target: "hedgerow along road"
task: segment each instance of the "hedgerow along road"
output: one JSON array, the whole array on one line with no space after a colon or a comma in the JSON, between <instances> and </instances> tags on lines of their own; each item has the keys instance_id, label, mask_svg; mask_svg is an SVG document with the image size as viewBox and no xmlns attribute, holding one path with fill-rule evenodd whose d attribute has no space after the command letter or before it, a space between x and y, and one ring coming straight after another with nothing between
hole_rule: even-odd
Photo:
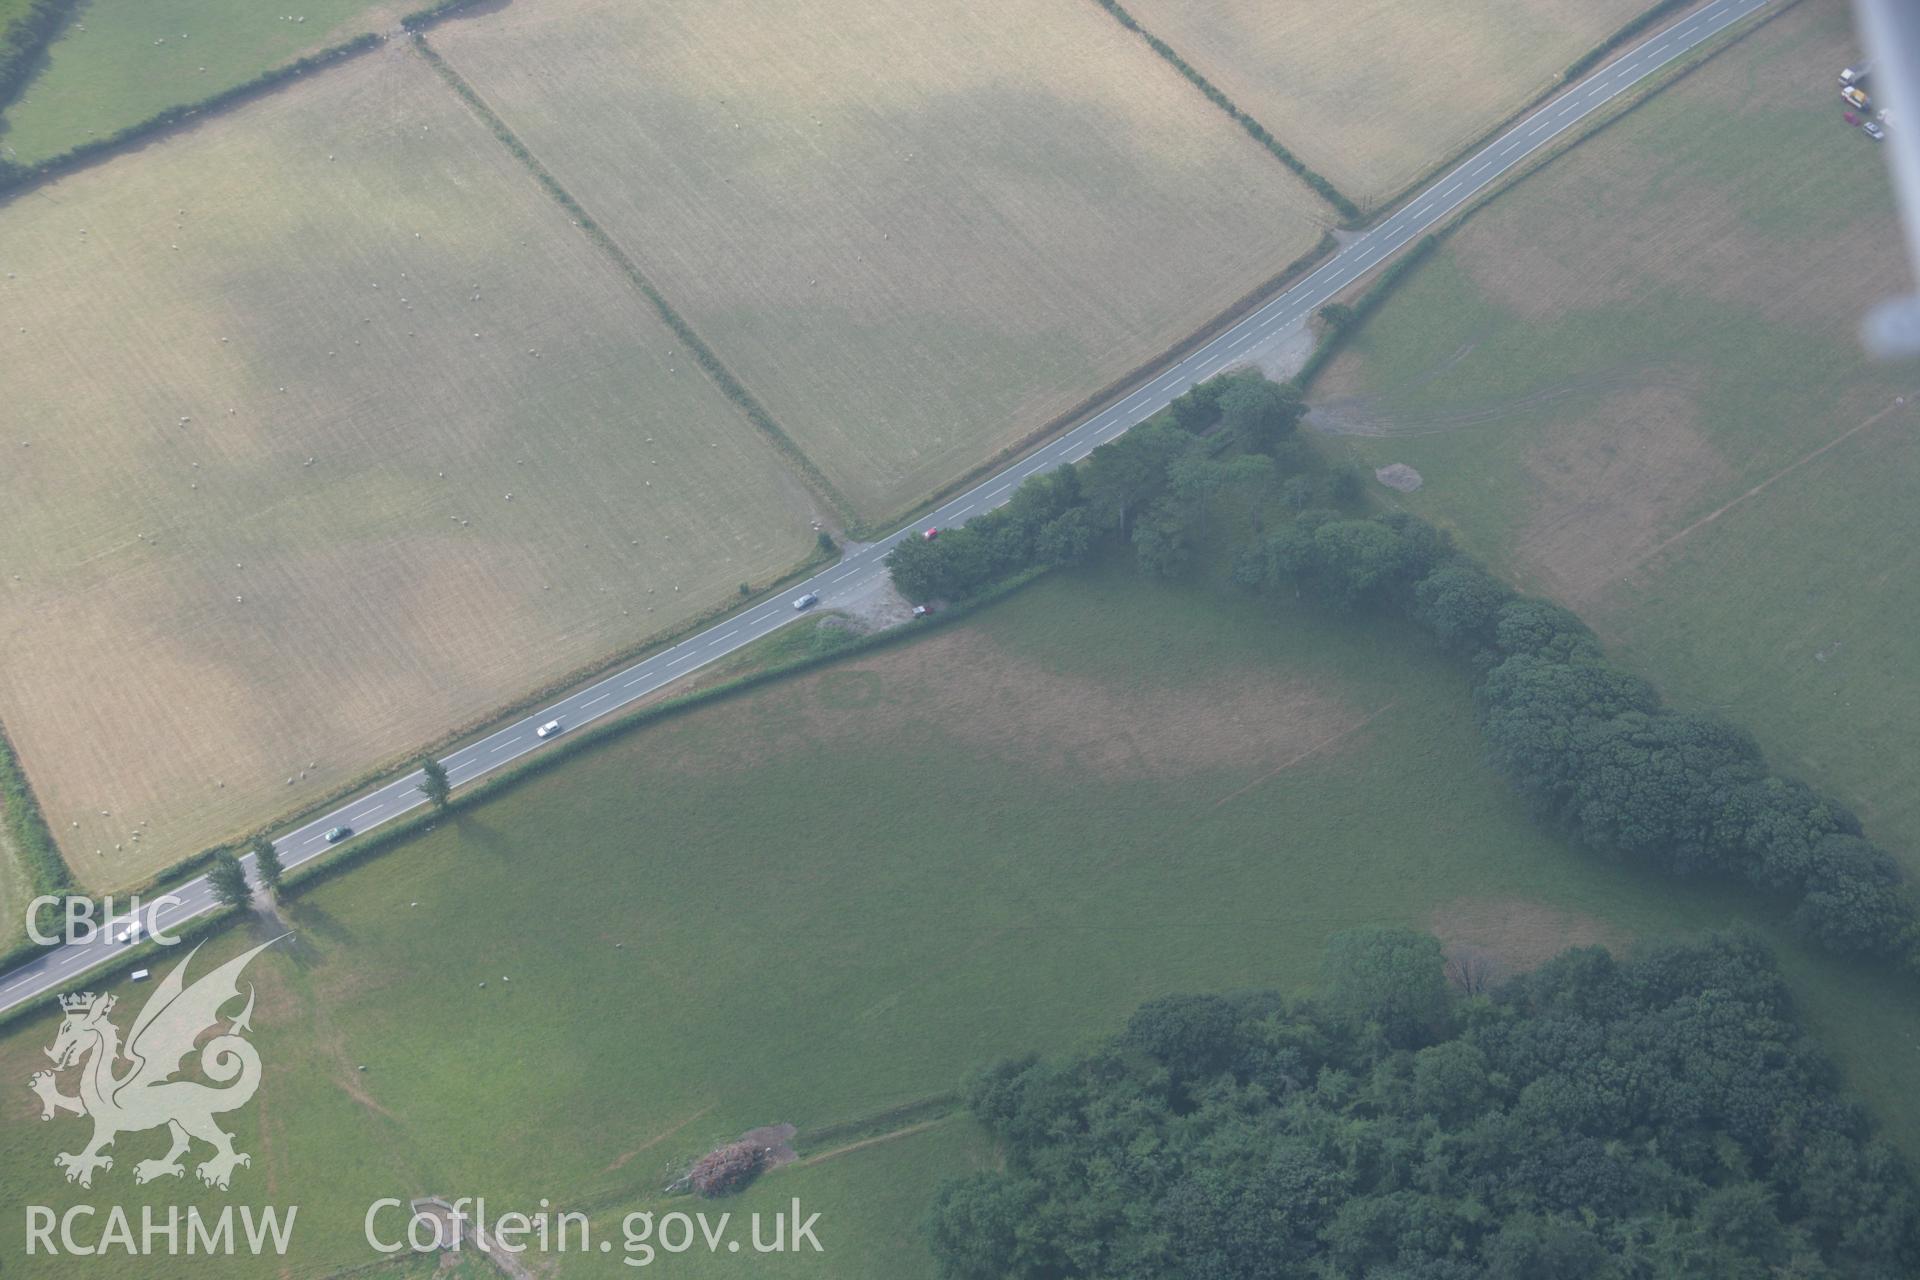
<instances>
[{"instance_id":1,"label":"hedgerow along road","mask_svg":"<svg viewBox=\"0 0 1920 1280\"><path fill-rule=\"evenodd\" d=\"M812 612L794 608L794 599L813 594L824 609L857 593L886 571L885 558L895 544L929 526L952 527L1004 503L1021 481L1066 463L1072 463L1156 413L1184 391L1231 364L1242 351L1297 324L1594 112L1773 0L1712 0L1574 83L1480 148L1290 288L1034 452L884 540L862 546L777 599L761 603L452 752L440 761L455 787L501 769L552 740L537 736L538 727L558 720L566 733L607 716ZM349 827L358 837L425 804L418 770L369 791L275 840L275 849L288 871L334 848L324 836L335 827ZM0 976L0 1012L66 988L74 979L124 953L109 928L84 943L63 944ZM142 921L170 931L218 906L203 876L171 890L177 901L143 908ZM252 875L251 854L241 860Z\"/></svg>"}]
</instances>

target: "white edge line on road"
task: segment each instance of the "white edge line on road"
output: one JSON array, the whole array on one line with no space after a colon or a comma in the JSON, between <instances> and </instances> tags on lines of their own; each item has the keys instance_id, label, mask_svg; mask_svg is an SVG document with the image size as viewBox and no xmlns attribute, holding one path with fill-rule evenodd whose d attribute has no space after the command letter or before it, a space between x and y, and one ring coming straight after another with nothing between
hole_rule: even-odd
<instances>
[{"instance_id":1,"label":"white edge line on road","mask_svg":"<svg viewBox=\"0 0 1920 1280\"><path fill-rule=\"evenodd\" d=\"M1474 180L1526 138L1537 138L1555 117L1562 122L1527 148L1534 151L1598 107L1597 96L1616 97L1626 83L1638 83L1772 1L1731 5L1717 0L1588 74L1583 83L1570 86L1560 97L1544 105L1468 159L1426 193L1425 203L1374 228L1374 232L1421 219L1437 199L1449 201L1424 226L1453 212L1486 184ZM1039 470L1048 453L1062 454L1088 434L1101 443L1123 432L1133 422L1110 422L1111 415L1125 415L1139 400L1195 380L1186 370L1202 376L1225 360L1225 354L1214 354L1231 335L1231 331L1176 364L1160 381L1141 388L1107 413L1068 432L1051 446L1011 469L1021 479ZM1358 268L1379 250L1377 243L1361 256L1352 256L1352 247L1335 255L1263 309L1239 323L1266 328L1294 317L1301 303L1308 311L1334 296L1365 271ZM41 967L0 990L7 994L76 963L103 963L113 958L113 951L82 948L57 955L48 951L27 964ZM281 837L275 847L288 849L291 861L304 862L325 852L331 847L317 841L324 828L339 821L340 809ZM463 747L441 762L451 774L472 769L484 773L508 763L538 745L531 742L503 760L488 761L477 754L492 738ZM175 893L202 895L167 912L168 918L187 918L204 910L204 876L178 887ZM654 681L654 688L670 679L651 669L670 649L629 668L623 689ZM977 504L1004 492L1014 482L1010 480L982 498L977 490L957 501L943 518L961 522L975 512ZM379 813L406 791L404 779L361 799L384 802L346 821L360 821ZM497 731L493 737L505 737L487 753L493 756L516 745L514 734L557 710L558 706ZM780 615L776 603L770 602L742 618L750 624ZM739 627L725 635L682 642L682 648L699 640L709 648L738 633ZM1409 228L1385 249L1391 254L1418 232ZM696 656L690 651L664 662L666 669L678 666ZM1064 461L1076 463L1087 457L1097 445L1092 443ZM856 570L851 566L831 580L816 575L810 582L840 581ZM1226 349L1235 351L1254 336L1246 331ZM875 546L884 548L900 541L907 531L903 530ZM608 700L610 692L584 703L582 709ZM419 799L408 805L402 798L400 813L418 807ZM1503 163L1495 176L1503 176L1511 166ZM1164 403L1132 421L1141 421ZM29 997L7 1002L9 1008Z\"/></svg>"}]
</instances>

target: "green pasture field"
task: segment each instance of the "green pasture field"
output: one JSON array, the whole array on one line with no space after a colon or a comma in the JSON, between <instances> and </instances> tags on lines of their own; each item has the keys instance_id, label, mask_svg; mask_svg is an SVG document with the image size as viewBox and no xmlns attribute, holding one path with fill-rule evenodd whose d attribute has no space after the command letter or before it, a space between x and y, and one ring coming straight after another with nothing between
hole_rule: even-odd
<instances>
[{"instance_id":1,"label":"green pasture field","mask_svg":"<svg viewBox=\"0 0 1920 1280\"><path fill-rule=\"evenodd\" d=\"M1147 48L1086 0L991 0L963 6L924 0L801 0L797 3L559 0L455 19L432 32L431 43L634 261L864 517L878 522L961 476L1187 336L1312 249L1334 216L1319 198Z\"/></svg>"},{"instance_id":2,"label":"green pasture field","mask_svg":"<svg viewBox=\"0 0 1920 1280\"><path fill-rule=\"evenodd\" d=\"M1570 64L1652 6L1653 0L1488 0L1466 5L1440 5L1421 0L1292 0L1121 0L1143 29L1161 38L1244 111L1259 121L1302 160L1365 209L1391 197L1553 85Z\"/></svg>"},{"instance_id":3,"label":"green pasture field","mask_svg":"<svg viewBox=\"0 0 1920 1280\"><path fill-rule=\"evenodd\" d=\"M247 0L87 0L45 54L45 65L0 120L0 154L28 165L152 117L168 107L202 100L273 68L364 32L396 26L402 14L420 5L368 0L289 0L275 5ZM13 0L0 0L1 19Z\"/></svg>"},{"instance_id":4,"label":"green pasture field","mask_svg":"<svg viewBox=\"0 0 1920 1280\"><path fill-rule=\"evenodd\" d=\"M184 857L326 795L532 692L736 600L740 582L769 583L812 553L814 504L774 449L687 358L645 300L406 43L398 43L0 206L0 366L8 371L0 415L0 565L0 718L79 881L94 890L129 886Z\"/></svg>"},{"instance_id":5,"label":"green pasture field","mask_svg":"<svg viewBox=\"0 0 1920 1280\"><path fill-rule=\"evenodd\" d=\"M1807 0L1483 210L1412 274L1314 388L1317 423L1346 437L1365 464L1410 463L1425 486L1395 501L1457 530L1466 546L1527 586L1573 606L1598 628L1618 656L1660 684L1674 704L1717 711L1754 731L1773 759L1853 803L1875 835L1920 873L1920 735L1913 635L1920 622L1920 555L1913 538L1913 496L1920 484L1920 365L1870 361L1856 338L1862 313L1909 278L1880 151L1842 121L1834 71L1858 54L1843 0Z\"/></svg>"},{"instance_id":6,"label":"green pasture field","mask_svg":"<svg viewBox=\"0 0 1920 1280\"><path fill-rule=\"evenodd\" d=\"M884 1135L887 1112L949 1092L970 1067L1004 1053L1069 1051L1115 1029L1140 1001L1169 992L1310 984L1328 934L1367 921L1421 926L1524 966L1577 942L1620 946L1777 911L1570 851L1539 829L1485 766L1462 675L1406 631L1293 611L1204 584L1160 586L1115 565L1049 578L950 628L673 716L537 778L302 896L282 909L296 936L256 961L258 1042L268 1069L258 1102L229 1121L255 1162L237 1176L235 1199L302 1205L295 1275L369 1262L360 1221L376 1196L487 1195L491 1205L582 1207L604 1231L631 1210L702 1207L660 1194L693 1157L760 1124ZM818 1200L833 1252L809 1275L928 1275L915 1227L933 1184L990 1156L963 1117L815 1164L772 1172L751 1196L712 1209ZM1919 1084L1920 1000L1874 972L1833 965L1770 933L1818 1032L1910 1153L1920 1149L1920 1121L1904 1103ZM6 1203L138 1202L221 1202L191 1186L133 1186L119 1165L88 1192L61 1183L51 1158L81 1140L78 1121L41 1125L24 1083L54 1029L42 1016L0 1038L0 1181ZM199 965L280 930L266 923L213 941ZM736 1262L702 1258L694 1274L739 1274ZM123 1161L151 1155L146 1135L126 1137ZM560 1274L613 1274L596 1258ZM115 981L130 1009L149 988ZM10 1215L0 1237L11 1251L21 1224Z\"/></svg>"},{"instance_id":7,"label":"green pasture field","mask_svg":"<svg viewBox=\"0 0 1920 1280\"><path fill-rule=\"evenodd\" d=\"M23 856L5 827L0 824L0 950L26 942L25 917L31 893L31 883Z\"/></svg>"}]
</instances>

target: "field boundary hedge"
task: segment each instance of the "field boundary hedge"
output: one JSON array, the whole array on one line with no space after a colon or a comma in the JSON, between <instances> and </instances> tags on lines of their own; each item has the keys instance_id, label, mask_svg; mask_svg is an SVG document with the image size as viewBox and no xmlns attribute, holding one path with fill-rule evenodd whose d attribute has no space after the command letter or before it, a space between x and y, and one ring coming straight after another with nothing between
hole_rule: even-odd
<instances>
[{"instance_id":1,"label":"field boundary hedge","mask_svg":"<svg viewBox=\"0 0 1920 1280\"><path fill-rule=\"evenodd\" d=\"M1701 69L1719 55L1739 45L1777 17L1798 5L1802 0L1785 0L1778 9L1761 10L1761 20L1748 25L1722 47L1694 50L1692 60L1663 70L1664 79L1640 87L1628 101L1609 103L1602 117L1587 123L1583 132L1535 155L1456 212L1444 225L1425 234L1404 256L1388 266L1348 307L1351 317L1344 325L1332 326L1291 380L1304 394L1316 378L1356 335L1365 322L1403 282L1416 263L1425 260L1446 239L1461 229L1492 202L1518 188L1564 154L1586 144L1623 122L1664 92Z\"/></svg>"},{"instance_id":2,"label":"field boundary hedge","mask_svg":"<svg viewBox=\"0 0 1920 1280\"><path fill-rule=\"evenodd\" d=\"M1166 42L1145 28L1116 0L1094 0L1125 28L1139 35L1151 49L1193 85L1211 102L1237 123L1249 135L1339 212L1350 226L1362 225L1365 220L1361 208L1329 180L1308 166L1275 137L1259 120L1243 110Z\"/></svg>"},{"instance_id":3,"label":"field boundary hedge","mask_svg":"<svg viewBox=\"0 0 1920 1280\"><path fill-rule=\"evenodd\" d=\"M644 652L670 646L740 609L762 602L792 582L809 574L829 558L818 550L778 580L744 598L726 600L673 629L649 637L610 656L535 689L399 759L387 761L297 809L277 817L253 831L210 846L166 866L132 888L118 891L146 896L185 881L203 872L223 850L244 852L255 836L270 834L273 829L294 826L324 812L384 778L406 761L437 754L505 719L519 715L568 690L621 669ZM0 956L0 973L10 961Z\"/></svg>"},{"instance_id":4,"label":"field boundary hedge","mask_svg":"<svg viewBox=\"0 0 1920 1280\"><path fill-rule=\"evenodd\" d=\"M60 854L5 729L0 726L0 806L0 821L20 858L30 897L62 893L72 885L71 871ZM4 971L48 949L26 937L0 954L0 971Z\"/></svg>"},{"instance_id":5,"label":"field boundary hedge","mask_svg":"<svg viewBox=\"0 0 1920 1280\"><path fill-rule=\"evenodd\" d=\"M1420 173L1403 187L1370 207L1369 212L1377 216L1400 207L1426 187L1442 172L1460 163L1552 99L1613 52L1662 19L1694 4L1699 0L1660 0L1652 7L1633 18L1573 61L1529 100ZM1801 0L1784 0L1778 9L1761 10L1760 26ZM1602 122L1574 141L1580 141L1608 122ZM1738 43L1748 32L1743 32L1730 43Z\"/></svg>"},{"instance_id":6,"label":"field boundary hedge","mask_svg":"<svg viewBox=\"0 0 1920 1280\"><path fill-rule=\"evenodd\" d=\"M29 6L0 32L0 112L4 112L24 92L36 63L75 12L81 0L29 0Z\"/></svg>"},{"instance_id":7,"label":"field boundary hedge","mask_svg":"<svg viewBox=\"0 0 1920 1280\"><path fill-rule=\"evenodd\" d=\"M272 90L302 74L366 51L388 39L381 32L368 32L267 70L244 82L203 99L172 106L101 139L91 140L28 166L0 160L0 197L74 171L180 126L201 113L225 110ZM26 88L28 67L52 42L67 17L78 8L81 0L33 0L33 7L0 37L0 112ZM416 35L446 19L494 0L442 0L402 16L399 29ZM11 42L15 31L38 19L43 10L56 14L31 50L17 53Z\"/></svg>"},{"instance_id":8,"label":"field boundary hedge","mask_svg":"<svg viewBox=\"0 0 1920 1280\"><path fill-rule=\"evenodd\" d=\"M838 1144L891 1133L919 1123L946 1118L962 1108L963 1099L959 1091L946 1091L892 1106L871 1114L843 1121L828 1123L797 1134L789 1143L802 1155L816 1154L818 1150Z\"/></svg>"},{"instance_id":9,"label":"field boundary hedge","mask_svg":"<svg viewBox=\"0 0 1920 1280\"><path fill-rule=\"evenodd\" d=\"M225 928L243 909L234 907L217 907L214 911L194 918L170 931L175 941L166 947L150 940L127 948L109 961L74 976L75 989L98 990L101 983L138 967L157 964L175 955L183 957L199 942ZM46 1000L29 1000L0 1013L0 1031L46 1010Z\"/></svg>"},{"instance_id":10,"label":"field boundary hedge","mask_svg":"<svg viewBox=\"0 0 1920 1280\"><path fill-rule=\"evenodd\" d=\"M1609 54L1662 19L1694 4L1697 0L1658 0L1655 4L1628 21L1568 65L1559 78L1561 87L1589 71ZM1533 105L1545 99L1549 94L1542 94Z\"/></svg>"},{"instance_id":11,"label":"field boundary hedge","mask_svg":"<svg viewBox=\"0 0 1920 1280\"><path fill-rule=\"evenodd\" d=\"M856 511L798 444L748 390L637 265L480 96L428 43L424 35L416 30L411 39L428 63L523 165L555 202L571 215L576 225L622 270L724 394L798 471L809 487L834 511L845 527L857 525Z\"/></svg>"},{"instance_id":12,"label":"field boundary hedge","mask_svg":"<svg viewBox=\"0 0 1920 1280\"><path fill-rule=\"evenodd\" d=\"M1201 326L1116 378L1075 405L1047 420L1042 426L1006 446L962 474L884 520L863 524L859 532L881 535L915 522L911 517L926 512L1024 458L1054 436L1136 391L1154 374L1179 361L1295 282L1308 268L1320 263L1338 244L1332 233L1326 233L1314 246Z\"/></svg>"},{"instance_id":13,"label":"field boundary hedge","mask_svg":"<svg viewBox=\"0 0 1920 1280\"><path fill-rule=\"evenodd\" d=\"M933 617L854 637L828 651L800 656L650 705L572 734L525 760L458 789L446 811L424 808L286 872L277 899L288 902L358 865L382 855L467 808L481 804L586 751L593 750L657 722L688 712L715 701L796 676L835 662L903 642L939 626L950 624L1038 579L1046 570L1036 567L1014 575L964 603L949 607ZM216 908L211 914L195 917L173 932L182 941L196 940L217 931L240 913L238 908ZM149 942L107 964L85 972L88 982L106 978L161 955L161 948ZM176 870L191 863L196 871L227 845L204 852L162 874L156 884L172 878ZM39 1006L29 1003L0 1014L0 1028ZM36 947L4 961L6 967L38 954L43 948Z\"/></svg>"},{"instance_id":14,"label":"field boundary hedge","mask_svg":"<svg viewBox=\"0 0 1920 1280\"><path fill-rule=\"evenodd\" d=\"M676 717L712 702L793 677L826 665L901 643L933 629L953 623L992 602L1002 599L1043 575L1047 568L1041 565L1015 575L963 603L948 607L932 617L854 637L829 651L799 656L661 701L567 735L527 759L458 788L446 810L421 809L341 848L338 852L302 864L286 873L280 896L289 900L362 862L387 851L429 827L515 787L573 758L662 720Z\"/></svg>"},{"instance_id":15,"label":"field boundary hedge","mask_svg":"<svg viewBox=\"0 0 1920 1280\"><path fill-rule=\"evenodd\" d=\"M1343 350L1371 314L1379 308L1410 273L1426 260L1461 221L1457 219L1437 231L1429 232L1379 274L1353 302L1344 305L1347 317L1340 323L1326 323L1322 338L1291 380L1304 393L1328 363Z\"/></svg>"},{"instance_id":16,"label":"field boundary hedge","mask_svg":"<svg viewBox=\"0 0 1920 1280\"><path fill-rule=\"evenodd\" d=\"M14 194L118 154L148 140L184 126L201 114L225 110L259 97L304 74L364 53L382 44L385 38L377 33L365 33L350 40L270 70L202 100L174 106L101 138L93 139L29 166L0 161L0 196Z\"/></svg>"}]
</instances>

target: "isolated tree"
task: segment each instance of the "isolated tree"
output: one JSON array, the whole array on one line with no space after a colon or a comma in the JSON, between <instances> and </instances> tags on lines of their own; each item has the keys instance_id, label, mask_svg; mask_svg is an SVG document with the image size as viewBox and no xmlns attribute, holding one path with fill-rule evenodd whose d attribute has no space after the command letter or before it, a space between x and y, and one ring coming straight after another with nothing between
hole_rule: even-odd
<instances>
[{"instance_id":1,"label":"isolated tree","mask_svg":"<svg viewBox=\"0 0 1920 1280\"><path fill-rule=\"evenodd\" d=\"M435 809L445 811L450 803L450 784L446 769L432 758L423 758L419 766L423 777L418 789Z\"/></svg>"},{"instance_id":2,"label":"isolated tree","mask_svg":"<svg viewBox=\"0 0 1920 1280\"><path fill-rule=\"evenodd\" d=\"M244 869L235 855L231 851L223 849L216 853L207 877L211 888L217 900L226 907L241 907L247 905L251 899L251 890Z\"/></svg>"},{"instance_id":3,"label":"isolated tree","mask_svg":"<svg viewBox=\"0 0 1920 1280\"><path fill-rule=\"evenodd\" d=\"M255 874L261 885L271 893L277 892L284 874L284 869L271 839L263 834L255 837L250 846L255 859Z\"/></svg>"}]
</instances>

